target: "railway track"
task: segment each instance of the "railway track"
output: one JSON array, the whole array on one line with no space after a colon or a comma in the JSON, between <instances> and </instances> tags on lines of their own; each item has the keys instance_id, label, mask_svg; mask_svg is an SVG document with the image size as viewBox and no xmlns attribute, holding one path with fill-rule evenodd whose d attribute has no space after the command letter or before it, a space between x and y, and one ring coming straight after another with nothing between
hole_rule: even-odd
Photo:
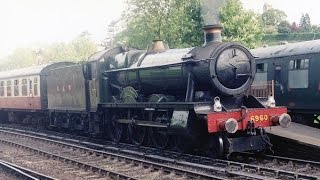
<instances>
[{"instance_id":1,"label":"railway track","mask_svg":"<svg viewBox=\"0 0 320 180\"><path fill-rule=\"evenodd\" d=\"M9 142L3 143L3 141L0 148L1 152L1 158L11 163L18 164L22 167L22 166L32 170L46 174L57 179L93 179L106 179L106 177L109 177L121 179L130 179L119 174L115 175L116 174L106 174L99 172L98 174L95 170L97 169L91 169L91 167L85 166L81 163L66 161L61 161L64 160L57 157L59 156L49 156L51 155L40 151L38 151L34 148L31 148L27 146L21 146L17 144L7 143ZM45 178L38 178L41 179L47 179Z\"/></svg>"},{"instance_id":2,"label":"railway track","mask_svg":"<svg viewBox=\"0 0 320 180\"><path fill-rule=\"evenodd\" d=\"M0 179L17 179L36 180L40 180L38 179L45 180L55 180L55 178L48 176L32 170L28 169L12 163L2 160L0 160Z\"/></svg>"},{"instance_id":3,"label":"railway track","mask_svg":"<svg viewBox=\"0 0 320 180\"><path fill-rule=\"evenodd\" d=\"M192 178L215 179L232 178L237 179L241 178L252 179L320 179L320 162L307 161L296 159L273 156L265 156L262 158L256 158L255 156L248 154L239 154L231 159L234 161L221 160L213 159L206 157L184 154L168 151L160 151L156 149L148 147L142 147L138 148L131 145L122 144L118 145L114 145L110 144L106 145L96 144L90 142L49 135L42 133L36 133L23 130L15 130L3 127L0 128L1 138L5 134L9 136L23 138L25 143L26 142L32 139L42 143L44 142L54 144L58 146L64 147L64 150L69 149L77 149L77 151L82 152L90 157L104 157L96 161L100 161L108 157L107 161L116 159L120 162L128 162L122 164L133 164L134 167L142 163L141 160L156 163L152 165L152 167L157 167L157 170L162 169L162 171L166 171L168 176L172 175L173 170L167 169L161 166L165 163L177 168L174 171L180 178ZM188 172L183 172L183 170L191 171L196 170L197 174L188 174ZM199 174L206 175L210 175L202 178ZM146 169L151 166L142 165ZM134 161L131 159L140 160L140 161Z\"/></svg>"},{"instance_id":4,"label":"railway track","mask_svg":"<svg viewBox=\"0 0 320 180\"><path fill-rule=\"evenodd\" d=\"M57 141L19 133L0 130L0 135L1 133L0 143L25 150L27 150L39 155L56 160L59 160L65 163L90 171L96 172L104 177L110 177L116 179L220 179L225 179L218 175L203 172L195 171L189 168L185 169L175 165L173 166L136 158L131 156L127 156L99 151L63 142ZM87 175L84 179L88 179Z\"/></svg>"}]
</instances>

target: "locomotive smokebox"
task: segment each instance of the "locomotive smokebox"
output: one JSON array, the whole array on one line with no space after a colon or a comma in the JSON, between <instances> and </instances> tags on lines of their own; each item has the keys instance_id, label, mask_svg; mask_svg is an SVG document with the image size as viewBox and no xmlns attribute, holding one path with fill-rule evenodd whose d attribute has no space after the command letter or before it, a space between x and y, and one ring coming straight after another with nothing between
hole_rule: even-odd
<instances>
[{"instance_id":1,"label":"locomotive smokebox","mask_svg":"<svg viewBox=\"0 0 320 180\"><path fill-rule=\"evenodd\" d=\"M203 44L206 44L210 42L222 42L221 32L223 28L220 22L219 13L219 8L223 5L225 0L202 0L200 1L201 7L201 13L204 21L204 25L205 43Z\"/></svg>"}]
</instances>

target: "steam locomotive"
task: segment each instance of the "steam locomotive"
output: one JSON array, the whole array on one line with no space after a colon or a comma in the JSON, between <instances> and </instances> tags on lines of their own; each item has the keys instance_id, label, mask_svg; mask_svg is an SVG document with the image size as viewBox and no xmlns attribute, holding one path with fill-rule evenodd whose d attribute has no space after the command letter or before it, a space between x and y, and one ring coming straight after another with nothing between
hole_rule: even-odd
<instances>
[{"instance_id":1,"label":"steam locomotive","mask_svg":"<svg viewBox=\"0 0 320 180\"><path fill-rule=\"evenodd\" d=\"M254 80L256 69L255 59L247 48L238 43L229 42L225 43L221 41L221 26L213 25L205 27L206 41L202 46L183 49L169 49L164 42L157 40L146 50L139 50L119 47L99 52L91 56L87 62L79 64L65 63L57 63L49 65L0 73L0 111L2 121L16 122L48 128L53 128L85 133L96 136L108 137L115 142L131 142L136 145L149 144L159 148L174 146L180 149L209 149L214 156L221 157L232 152L259 151L269 148L271 144L263 128L278 125L286 127L292 122L285 107L275 107L274 101L270 101L267 108L253 96L245 94Z\"/></svg>"}]
</instances>

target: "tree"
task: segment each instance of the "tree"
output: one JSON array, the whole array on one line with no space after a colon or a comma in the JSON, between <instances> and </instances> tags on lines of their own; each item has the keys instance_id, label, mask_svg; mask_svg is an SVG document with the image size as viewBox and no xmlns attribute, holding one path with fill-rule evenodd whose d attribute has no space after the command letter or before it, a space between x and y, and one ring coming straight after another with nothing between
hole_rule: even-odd
<instances>
[{"instance_id":1,"label":"tree","mask_svg":"<svg viewBox=\"0 0 320 180\"><path fill-rule=\"evenodd\" d=\"M75 54L75 60L78 61L84 61L88 59L88 57L97 51L97 45L91 40L90 35L89 33L85 31L71 42L71 47L73 50Z\"/></svg>"},{"instance_id":2,"label":"tree","mask_svg":"<svg viewBox=\"0 0 320 180\"><path fill-rule=\"evenodd\" d=\"M315 33L320 33L320 26L318 25L312 25L312 32Z\"/></svg>"},{"instance_id":3,"label":"tree","mask_svg":"<svg viewBox=\"0 0 320 180\"><path fill-rule=\"evenodd\" d=\"M258 16L251 11L245 11L240 0L227 0L226 2L220 10L220 16L223 27L224 27L223 34L226 40L238 41L246 45L251 48L253 48L261 42L263 34L262 28L258 21Z\"/></svg>"},{"instance_id":4,"label":"tree","mask_svg":"<svg viewBox=\"0 0 320 180\"><path fill-rule=\"evenodd\" d=\"M291 27L289 22L288 21L285 21L281 22L278 26L278 33L290 33L291 31Z\"/></svg>"},{"instance_id":5,"label":"tree","mask_svg":"<svg viewBox=\"0 0 320 180\"><path fill-rule=\"evenodd\" d=\"M114 47L114 44L115 34L117 30L117 26L119 22L120 21L113 21L109 23L107 27L106 37L102 42L102 46L103 46L107 49Z\"/></svg>"},{"instance_id":6,"label":"tree","mask_svg":"<svg viewBox=\"0 0 320 180\"><path fill-rule=\"evenodd\" d=\"M155 39L160 39L168 42L169 46L175 48L187 47L197 45L201 43L203 39L202 27L202 23L199 0L128 0L128 9L121 21L127 21L127 27L121 32L116 35L116 41L127 44L133 47L144 49Z\"/></svg>"},{"instance_id":7,"label":"tree","mask_svg":"<svg viewBox=\"0 0 320 180\"><path fill-rule=\"evenodd\" d=\"M311 32L312 28L310 18L308 13L307 13L304 15L303 13L300 19L300 25L299 23L300 29L303 33L304 32Z\"/></svg>"},{"instance_id":8,"label":"tree","mask_svg":"<svg viewBox=\"0 0 320 180\"><path fill-rule=\"evenodd\" d=\"M278 26L272 26L268 25L270 26L264 26L263 30L264 28L264 33L267 34L276 34L278 30L277 27Z\"/></svg>"},{"instance_id":9,"label":"tree","mask_svg":"<svg viewBox=\"0 0 320 180\"><path fill-rule=\"evenodd\" d=\"M36 51L30 48L19 48L15 50L13 50L15 51L6 58L1 66L0 70L8 70L16 68L21 68L32 65L37 65L37 56Z\"/></svg>"},{"instance_id":10,"label":"tree","mask_svg":"<svg viewBox=\"0 0 320 180\"><path fill-rule=\"evenodd\" d=\"M0 68L1 71L6 70L25 67L51 63L51 62L68 61L78 62L87 60L89 56L96 52L97 48L96 44L91 40L90 35L86 30L78 36L72 41L68 43L55 43L50 45L46 47L36 48L20 48L16 49L13 53L6 58Z\"/></svg>"},{"instance_id":11,"label":"tree","mask_svg":"<svg viewBox=\"0 0 320 180\"><path fill-rule=\"evenodd\" d=\"M88 57L97 51L97 45L91 40L90 35L87 31L84 31L78 36L70 42L68 43L57 43L53 44L47 48L45 49L44 54L43 56L47 63L51 62L64 61L71 61L75 62L84 61L88 59Z\"/></svg>"},{"instance_id":12,"label":"tree","mask_svg":"<svg viewBox=\"0 0 320 180\"><path fill-rule=\"evenodd\" d=\"M287 16L284 12L278 9L276 9L272 8L267 10L261 15L264 25L267 26L278 26L281 22L285 21L285 20Z\"/></svg>"},{"instance_id":13,"label":"tree","mask_svg":"<svg viewBox=\"0 0 320 180\"><path fill-rule=\"evenodd\" d=\"M296 32L294 33L299 32L299 28L296 23L297 22L293 22L290 27L291 31L292 32Z\"/></svg>"},{"instance_id":14,"label":"tree","mask_svg":"<svg viewBox=\"0 0 320 180\"><path fill-rule=\"evenodd\" d=\"M276 9L272 8L267 10L262 14L261 14L260 18L264 28L263 28L265 33L268 34L274 34L278 32L279 32L279 27L280 23L284 22L287 16L284 12L278 9ZM280 27L280 31L285 30L283 31L287 31L289 29L284 30L283 27ZM284 25L283 23L282 26Z\"/></svg>"}]
</instances>

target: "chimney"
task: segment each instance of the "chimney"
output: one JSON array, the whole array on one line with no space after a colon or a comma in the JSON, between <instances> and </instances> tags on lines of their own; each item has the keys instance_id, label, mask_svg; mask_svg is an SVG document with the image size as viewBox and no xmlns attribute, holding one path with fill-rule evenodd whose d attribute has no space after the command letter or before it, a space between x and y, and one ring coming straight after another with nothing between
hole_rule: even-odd
<instances>
[{"instance_id":1,"label":"chimney","mask_svg":"<svg viewBox=\"0 0 320 180\"><path fill-rule=\"evenodd\" d=\"M225 0L202 0L200 1L201 9L201 13L204 20L204 28L205 40L204 45L211 42L222 42L222 38L221 33L223 28L220 22L219 13L219 8L223 5Z\"/></svg>"},{"instance_id":2,"label":"chimney","mask_svg":"<svg viewBox=\"0 0 320 180\"><path fill-rule=\"evenodd\" d=\"M214 25L208 25L204 26L205 40L205 44L209 42L222 42L222 38L221 33L223 28L220 24L216 24Z\"/></svg>"}]
</instances>

